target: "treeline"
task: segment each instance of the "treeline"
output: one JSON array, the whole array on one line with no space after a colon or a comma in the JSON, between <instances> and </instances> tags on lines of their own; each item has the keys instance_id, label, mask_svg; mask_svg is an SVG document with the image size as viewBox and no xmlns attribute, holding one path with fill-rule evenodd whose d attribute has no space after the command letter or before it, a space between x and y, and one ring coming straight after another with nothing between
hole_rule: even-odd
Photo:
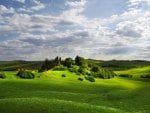
<instances>
[{"instance_id":1,"label":"treeline","mask_svg":"<svg viewBox=\"0 0 150 113\"><path fill-rule=\"evenodd\" d=\"M38 69L42 66L43 62L44 61L23 61L19 60L21 61L17 60L19 61L0 61L0 71L17 71L19 69L23 69L21 68L25 69L34 70Z\"/></svg>"},{"instance_id":2,"label":"treeline","mask_svg":"<svg viewBox=\"0 0 150 113\"><path fill-rule=\"evenodd\" d=\"M89 62L91 61L85 59L85 58L78 56L75 57L75 59L69 58L71 57L64 59L66 60L63 60L59 57L57 56L56 58L49 60L50 59L45 59L45 61L39 70L39 72L41 72L46 71L51 69L55 71L56 70L69 70L69 71L77 74L78 75L82 75L86 78L85 79L91 80L89 81L94 81L94 78L101 78L106 79L113 78L116 74L112 71L105 69L93 62Z\"/></svg>"},{"instance_id":3,"label":"treeline","mask_svg":"<svg viewBox=\"0 0 150 113\"><path fill-rule=\"evenodd\" d=\"M109 61L100 61L99 64L100 65L104 68L115 71L122 70L124 70L134 68L146 66L150 66L150 61L138 60L111 60Z\"/></svg>"}]
</instances>

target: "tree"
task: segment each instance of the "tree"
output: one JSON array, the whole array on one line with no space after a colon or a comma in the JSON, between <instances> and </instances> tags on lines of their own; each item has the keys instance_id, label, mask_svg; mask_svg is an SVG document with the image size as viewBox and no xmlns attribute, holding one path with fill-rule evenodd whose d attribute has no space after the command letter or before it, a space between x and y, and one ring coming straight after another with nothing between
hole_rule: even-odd
<instances>
[{"instance_id":1,"label":"tree","mask_svg":"<svg viewBox=\"0 0 150 113\"><path fill-rule=\"evenodd\" d=\"M78 66L87 66L87 61L82 57L76 56L75 59L75 64Z\"/></svg>"},{"instance_id":2,"label":"tree","mask_svg":"<svg viewBox=\"0 0 150 113\"><path fill-rule=\"evenodd\" d=\"M64 66L67 66L69 68L74 64L74 60L71 58L66 58L64 62Z\"/></svg>"},{"instance_id":3,"label":"tree","mask_svg":"<svg viewBox=\"0 0 150 113\"><path fill-rule=\"evenodd\" d=\"M50 60L47 58L46 58L43 64L39 70L39 72L42 72L53 68L59 63L56 63L57 61L56 57L55 60Z\"/></svg>"},{"instance_id":4,"label":"tree","mask_svg":"<svg viewBox=\"0 0 150 113\"><path fill-rule=\"evenodd\" d=\"M57 66L61 64L61 57L58 57L58 56L54 59L55 63L55 66Z\"/></svg>"},{"instance_id":5,"label":"tree","mask_svg":"<svg viewBox=\"0 0 150 113\"><path fill-rule=\"evenodd\" d=\"M91 71L95 72L99 72L99 70L100 70L98 66L93 66L91 70Z\"/></svg>"}]
</instances>

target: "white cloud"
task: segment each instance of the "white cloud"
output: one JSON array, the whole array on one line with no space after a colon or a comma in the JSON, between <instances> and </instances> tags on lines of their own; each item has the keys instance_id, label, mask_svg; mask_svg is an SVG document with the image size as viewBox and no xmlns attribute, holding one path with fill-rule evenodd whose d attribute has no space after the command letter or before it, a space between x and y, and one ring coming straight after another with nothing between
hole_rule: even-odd
<instances>
[{"instance_id":1,"label":"white cloud","mask_svg":"<svg viewBox=\"0 0 150 113\"><path fill-rule=\"evenodd\" d=\"M31 0L32 2L36 4L40 4L41 2L38 0Z\"/></svg>"},{"instance_id":2,"label":"white cloud","mask_svg":"<svg viewBox=\"0 0 150 113\"><path fill-rule=\"evenodd\" d=\"M25 3L26 0L13 0L21 3Z\"/></svg>"},{"instance_id":3,"label":"white cloud","mask_svg":"<svg viewBox=\"0 0 150 113\"><path fill-rule=\"evenodd\" d=\"M10 7L10 8L5 7L4 5L0 5L0 14L10 13L14 13L15 12L14 8Z\"/></svg>"},{"instance_id":4,"label":"white cloud","mask_svg":"<svg viewBox=\"0 0 150 113\"><path fill-rule=\"evenodd\" d=\"M2 20L4 25L1 25L0 32L12 31L17 32L30 32L34 31L38 32L38 31L42 32L55 31L55 24L57 21L58 20L54 18L56 17L46 16L40 15L36 15L20 14L16 14L18 13L15 14L11 17L0 17L0 20Z\"/></svg>"},{"instance_id":5,"label":"white cloud","mask_svg":"<svg viewBox=\"0 0 150 113\"><path fill-rule=\"evenodd\" d=\"M101 59L134 59L135 57L138 59L149 59L150 54L149 50L150 36L149 29L150 31L150 13L141 6L140 8L139 4L144 1L140 0L130 0L128 6L129 4L129 10L119 15L113 15L109 18L98 18L90 19L83 15L83 11L85 10L85 6L88 1L86 0L82 0L80 1L66 1L65 6L68 6L67 10L62 11L61 15L51 16L53 15L32 14L16 13L10 17L6 17L0 16L0 23L3 23L0 26L0 33L5 32L16 32L20 34L18 38L3 42L0 42L0 51L6 51L0 57L5 56L8 54L12 56L11 58L7 58L5 59L21 58L31 60L36 60L43 59L48 56L55 57L53 56L59 55L64 57L80 55L87 57ZM36 0L33 0L36 5L32 7L28 8L20 8L20 11L31 12L39 10L44 8L43 4ZM149 2L145 0L145 5ZM7 9L3 7L3 10L7 10ZM126 53L128 55L123 55Z\"/></svg>"},{"instance_id":6,"label":"white cloud","mask_svg":"<svg viewBox=\"0 0 150 113\"><path fill-rule=\"evenodd\" d=\"M128 3L129 3L128 7L129 5L129 10L136 10L134 9L143 10L147 10L148 9L149 11L150 7L149 9L150 5L150 0L129 0Z\"/></svg>"},{"instance_id":7,"label":"white cloud","mask_svg":"<svg viewBox=\"0 0 150 113\"><path fill-rule=\"evenodd\" d=\"M39 2L39 3L33 6L26 8L27 7L22 8L24 7L18 8L19 13L20 12L25 12L32 13L32 12L41 10L46 8L47 7L43 4Z\"/></svg>"},{"instance_id":8,"label":"white cloud","mask_svg":"<svg viewBox=\"0 0 150 113\"><path fill-rule=\"evenodd\" d=\"M81 0L79 1L71 1L73 2L69 1L67 1L66 0L65 5L70 7L71 8L79 8L84 7L87 2L87 0Z\"/></svg>"},{"instance_id":9,"label":"white cloud","mask_svg":"<svg viewBox=\"0 0 150 113\"><path fill-rule=\"evenodd\" d=\"M143 29L142 26L139 25L139 24L128 21L124 21L126 22L119 23L117 26L116 30L119 35L124 36L136 38L138 38L142 36Z\"/></svg>"},{"instance_id":10,"label":"white cloud","mask_svg":"<svg viewBox=\"0 0 150 113\"><path fill-rule=\"evenodd\" d=\"M45 8L45 5L43 4L39 4L35 6L33 6L30 8L29 9L29 10L36 11L40 10Z\"/></svg>"}]
</instances>

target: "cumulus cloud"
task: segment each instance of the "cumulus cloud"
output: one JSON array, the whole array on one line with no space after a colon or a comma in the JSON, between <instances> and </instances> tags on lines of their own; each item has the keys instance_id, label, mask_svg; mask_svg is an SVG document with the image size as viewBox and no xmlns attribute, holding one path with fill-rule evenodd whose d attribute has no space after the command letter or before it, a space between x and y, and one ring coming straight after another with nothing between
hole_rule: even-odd
<instances>
[{"instance_id":1,"label":"cumulus cloud","mask_svg":"<svg viewBox=\"0 0 150 113\"><path fill-rule=\"evenodd\" d=\"M45 8L45 5L43 4L39 4L30 8L29 9L29 10L36 11L40 10Z\"/></svg>"},{"instance_id":2,"label":"cumulus cloud","mask_svg":"<svg viewBox=\"0 0 150 113\"><path fill-rule=\"evenodd\" d=\"M113 15L108 18L87 18L83 13L84 10L86 10L86 5L88 2L88 0L79 0L71 1L67 0L64 4L67 8L58 15L44 14L33 13L34 11L38 11L46 8L46 5L37 0L31 0L35 4L30 7L22 7L18 9L19 13L15 13L10 16L0 16L0 33L14 32L20 35L14 39L9 40L0 42L0 51L6 51L1 54L0 59L1 59L5 56L6 59L17 59L36 60L43 59L48 56L53 57L57 55L64 57L73 57L77 55L80 55L85 57L101 59L135 59L133 58L142 59L149 59L150 54L149 50L150 36L149 32L150 28L150 14L144 6L149 5L149 0L128 0L128 10L121 14L117 15ZM9 8L4 7L0 6L1 9L6 13ZM142 3L144 5L139 5Z\"/></svg>"},{"instance_id":3,"label":"cumulus cloud","mask_svg":"<svg viewBox=\"0 0 150 113\"><path fill-rule=\"evenodd\" d=\"M21 3L25 3L26 0L13 0Z\"/></svg>"},{"instance_id":4,"label":"cumulus cloud","mask_svg":"<svg viewBox=\"0 0 150 113\"><path fill-rule=\"evenodd\" d=\"M46 8L45 4L44 4L39 1L33 0L33 4L34 3L36 4L30 7L24 7L18 8L18 10L16 11L21 12L33 13L34 11L38 11Z\"/></svg>"},{"instance_id":5,"label":"cumulus cloud","mask_svg":"<svg viewBox=\"0 0 150 113\"><path fill-rule=\"evenodd\" d=\"M15 9L14 11L14 8L10 7L10 8L5 7L4 5L0 5L0 14L1 14L14 13Z\"/></svg>"},{"instance_id":6,"label":"cumulus cloud","mask_svg":"<svg viewBox=\"0 0 150 113\"><path fill-rule=\"evenodd\" d=\"M117 33L121 35L121 36L125 36L129 37L138 38L142 36L142 30L143 32L142 27L143 26L140 26L136 23L131 22L129 21L125 21L127 22L123 22L118 24L116 29Z\"/></svg>"},{"instance_id":7,"label":"cumulus cloud","mask_svg":"<svg viewBox=\"0 0 150 113\"><path fill-rule=\"evenodd\" d=\"M41 2L38 0L31 0L32 2L36 4L40 4Z\"/></svg>"}]
</instances>

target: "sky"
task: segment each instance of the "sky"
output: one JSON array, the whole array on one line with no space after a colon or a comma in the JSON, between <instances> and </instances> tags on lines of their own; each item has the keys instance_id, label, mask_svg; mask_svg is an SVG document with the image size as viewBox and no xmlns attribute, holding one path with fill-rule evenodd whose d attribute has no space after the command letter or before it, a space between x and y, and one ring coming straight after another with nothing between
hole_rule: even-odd
<instances>
[{"instance_id":1,"label":"sky","mask_svg":"<svg viewBox=\"0 0 150 113\"><path fill-rule=\"evenodd\" d=\"M0 0L0 60L43 60L46 58L54 58L55 56L59 56L63 58L70 57L74 57L77 55L82 56L88 58L106 60L118 59L119 60L150 60L150 0Z\"/></svg>"}]
</instances>

